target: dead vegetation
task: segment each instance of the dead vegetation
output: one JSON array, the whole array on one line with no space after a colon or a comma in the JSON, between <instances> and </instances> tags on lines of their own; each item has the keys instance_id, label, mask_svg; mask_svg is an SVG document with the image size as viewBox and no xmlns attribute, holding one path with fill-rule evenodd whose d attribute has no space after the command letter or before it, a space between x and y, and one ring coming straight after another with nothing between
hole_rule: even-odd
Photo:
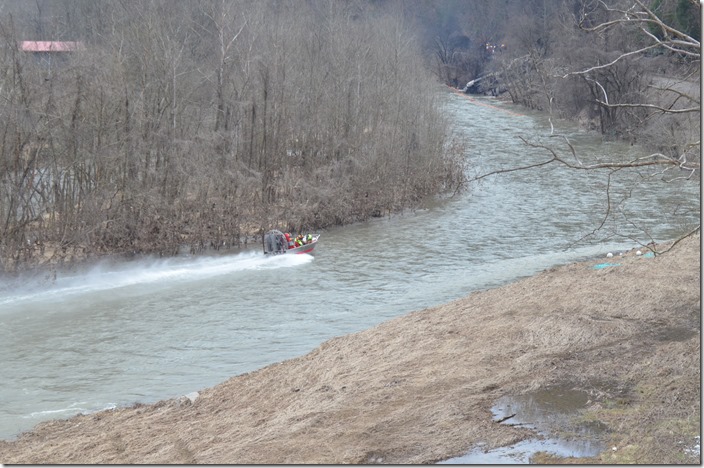
<instances>
[{"instance_id":1,"label":"dead vegetation","mask_svg":"<svg viewBox=\"0 0 704 468\"><path fill-rule=\"evenodd\" d=\"M189 463L245 464L266 463L428 463L461 455L483 442L486 449L512 444L533 434L527 429L493 423L490 408L498 398L559 384L590 392L592 398L579 416L605 424L608 450L593 459L570 462L661 464L698 462L699 455L688 454L680 442L698 435L700 424L700 239L698 234L683 240L667 253L650 258L629 254L618 259L619 266L601 269L591 268L604 259L554 268L530 278L492 290L478 292L460 300L393 319L368 330L327 341L307 355L235 377L215 387L203 390L195 401L176 399L44 423L12 442L0 442L0 461L7 463ZM540 460L567 463L541 454Z\"/></svg>"},{"instance_id":2,"label":"dead vegetation","mask_svg":"<svg viewBox=\"0 0 704 468\"><path fill-rule=\"evenodd\" d=\"M425 67L413 26L398 16L363 3L155 0L147 2L4 2L0 30L0 188L0 272L16 272L50 262L44 252L53 249L59 260L69 260L74 249L87 256L142 253L172 255L185 248L195 252L240 246L245 236L260 235L274 227L297 232L344 224L405 209L435 194L456 192L464 183L464 151L453 143L449 125L437 102L436 81ZM57 40L68 35L81 37L82 49L52 58L23 49L19 38L40 36Z\"/></svg>"}]
</instances>

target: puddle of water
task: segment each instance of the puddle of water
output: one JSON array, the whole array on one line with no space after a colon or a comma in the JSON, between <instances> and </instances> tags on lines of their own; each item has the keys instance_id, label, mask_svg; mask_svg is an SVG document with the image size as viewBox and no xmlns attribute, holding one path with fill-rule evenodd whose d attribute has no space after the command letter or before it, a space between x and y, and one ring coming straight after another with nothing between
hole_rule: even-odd
<instances>
[{"instance_id":1,"label":"puddle of water","mask_svg":"<svg viewBox=\"0 0 704 468\"><path fill-rule=\"evenodd\" d=\"M531 456L538 452L548 452L561 457L586 457L596 455L591 443L583 441L569 441L557 439L528 439L507 447L500 447L486 452L480 447L462 456L439 462L439 464L529 464Z\"/></svg>"},{"instance_id":2,"label":"puddle of water","mask_svg":"<svg viewBox=\"0 0 704 468\"><path fill-rule=\"evenodd\" d=\"M549 389L543 389L523 395L500 398L492 409L495 421L504 424L515 425L535 429L543 438L528 439L507 447L501 447L491 450L485 450L481 446L464 455L440 462L442 464L529 464L531 456L538 452L547 452L560 457L589 457L598 455L604 448L598 437L607 429L599 423L575 422L569 420L588 405L590 396L585 392L564 387L557 387ZM559 436L552 434L559 432Z\"/></svg>"}]
</instances>

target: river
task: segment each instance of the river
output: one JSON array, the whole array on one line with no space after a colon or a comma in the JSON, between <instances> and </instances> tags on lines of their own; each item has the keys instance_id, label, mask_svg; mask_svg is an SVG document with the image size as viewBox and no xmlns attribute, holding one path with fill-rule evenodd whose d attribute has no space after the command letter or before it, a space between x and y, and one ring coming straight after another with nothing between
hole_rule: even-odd
<instances>
[{"instance_id":1,"label":"river","mask_svg":"<svg viewBox=\"0 0 704 468\"><path fill-rule=\"evenodd\" d=\"M257 248L222 254L158 259L147 258L121 263L97 263L78 271L59 271L53 284L38 277L0 283L1 380L0 395L0 438L11 439L41 421L140 402L150 403L210 387L230 377L306 353L329 338L363 330L388 319L468 295L474 291L494 287L557 265L633 248L639 245L628 237L646 231L656 242L670 239L699 224L699 185L691 182L666 182L647 177L651 172L619 171L612 179L611 200L622 213L588 242L579 240L599 226L605 212L607 172L574 171L551 165L538 170L511 172L486 178L458 196L428 203L422 208L394 216L324 231L315 254L268 258ZM538 162L549 158L546 151L525 146L519 136L559 147L561 140L549 137L551 126L545 115L524 110L490 98L470 98L443 92L444 105L458 135L466 140L471 175ZM623 143L604 143L597 134L581 132L568 122L554 122L556 131L568 137L586 162L615 156L634 157L640 149ZM633 188L628 199L621 196Z\"/></svg>"}]
</instances>

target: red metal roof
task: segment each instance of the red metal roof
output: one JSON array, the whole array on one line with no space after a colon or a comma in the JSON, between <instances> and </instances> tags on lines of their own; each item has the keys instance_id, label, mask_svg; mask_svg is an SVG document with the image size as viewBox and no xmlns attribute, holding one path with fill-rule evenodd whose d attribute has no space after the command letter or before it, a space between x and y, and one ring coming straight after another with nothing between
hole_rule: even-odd
<instances>
[{"instance_id":1,"label":"red metal roof","mask_svg":"<svg viewBox=\"0 0 704 468\"><path fill-rule=\"evenodd\" d=\"M28 52L67 52L81 49L83 48L83 44L79 42L67 41L21 41L21 50Z\"/></svg>"}]
</instances>

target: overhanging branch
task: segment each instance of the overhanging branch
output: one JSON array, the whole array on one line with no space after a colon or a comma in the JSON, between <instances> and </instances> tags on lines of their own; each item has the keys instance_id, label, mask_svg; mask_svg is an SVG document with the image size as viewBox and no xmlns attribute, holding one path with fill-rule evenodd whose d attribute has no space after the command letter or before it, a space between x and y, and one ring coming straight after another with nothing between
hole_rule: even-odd
<instances>
[{"instance_id":1,"label":"overhanging branch","mask_svg":"<svg viewBox=\"0 0 704 468\"><path fill-rule=\"evenodd\" d=\"M700 112L700 108L696 107L680 109L669 109L659 106L651 104L639 103L632 103L612 104L597 99L596 102L606 107L617 108L617 107L626 108L649 108L658 110L664 113L670 113L675 114L696 112Z\"/></svg>"}]
</instances>

